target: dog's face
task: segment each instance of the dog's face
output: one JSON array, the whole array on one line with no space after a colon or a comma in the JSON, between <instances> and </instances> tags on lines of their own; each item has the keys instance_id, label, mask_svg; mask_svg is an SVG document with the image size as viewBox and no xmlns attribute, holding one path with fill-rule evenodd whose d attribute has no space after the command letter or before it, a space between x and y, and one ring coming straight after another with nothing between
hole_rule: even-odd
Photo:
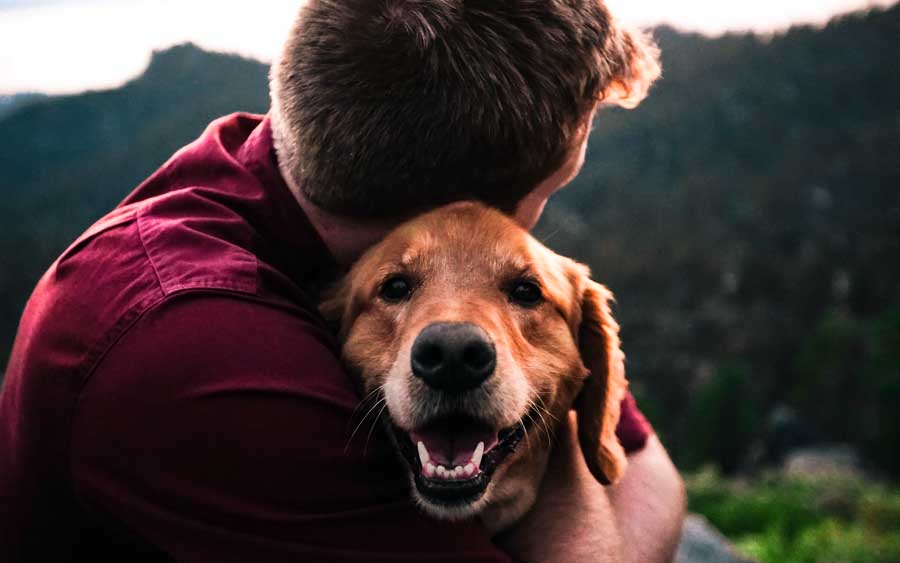
<instances>
[{"instance_id":1,"label":"dog's face","mask_svg":"<svg viewBox=\"0 0 900 563\"><path fill-rule=\"evenodd\" d=\"M476 203L450 205L405 223L360 259L322 307L325 316L340 322L344 361L361 380L365 394L386 404L386 425L410 472L415 498L426 511L440 518L484 517L492 529L501 529L520 517L532 504L545 469L556 424L577 403L580 443L593 474L602 482L615 482L624 470L625 456L614 435L621 401L626 386L616 324L608 311L609 291L589 279L587 268L550 251L505 216Z\"/></svg>"}]
</instances>

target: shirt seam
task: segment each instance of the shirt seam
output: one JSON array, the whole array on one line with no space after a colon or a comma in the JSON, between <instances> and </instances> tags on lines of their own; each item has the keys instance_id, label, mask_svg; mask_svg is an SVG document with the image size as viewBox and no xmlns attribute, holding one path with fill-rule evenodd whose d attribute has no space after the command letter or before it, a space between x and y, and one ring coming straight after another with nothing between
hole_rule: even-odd
<instances>
[{"instance_id":1,"label":"shirt seam","mask_svg":"<svg viewBox=\"0 0 900 563\"><path fill-rule=\"evenodd\" d=\"M259 260L257 256L249 252L246 253L252 258L253 266L253 274L247 276L253 281L221 277L193 277L187 280L182 280L174 282L164 277L159 263L154 258L154 253L149 244L145 221L146 213L151 212L152 202L148 205L140 208L135 214L138 237L143 252L153 272L158 285L164 296L180 291L190 289L223 289L258 296L259 292Z\"/></svg>"},{"instance_id":2,"label":"shirt seam","mask_svg":"<svg viewBox=\"0 0 900 563\"><path fill-rule=\"evenodd\" d=\"M135 219L137 226L138 238L145 256L151 267L160 290L164 295L166 294L165 287L155 262L146 243L143 225L143 209L139 209L136 214Z\"/></svg>"}]
</instances>

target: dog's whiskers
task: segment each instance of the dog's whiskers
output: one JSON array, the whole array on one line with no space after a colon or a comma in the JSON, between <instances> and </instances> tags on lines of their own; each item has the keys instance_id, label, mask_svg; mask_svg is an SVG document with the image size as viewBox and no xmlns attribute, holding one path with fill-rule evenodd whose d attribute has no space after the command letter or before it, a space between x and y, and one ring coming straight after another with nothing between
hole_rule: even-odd
<instances>
[{"instance_id":1,"label":"dog's whiskers","mask_svg":"<svg viewBox=\"0 0 900 563\"><path fill-rule=\"evenodd\" d=\"M385 400L378 414L374 418L371 425L370 429L368 433L364 447L363 457L367 456L367 450L369 441L375 428L381 417L387 405Z\"/></svg>"},{"instance_id":2,"label":"dog's whiskers","mask_svg":"<svg viewBox=\"0 0 900 563\"><path fill-rule=\"evenodd\" d=\"M526 443L527 447L529 450L531 449L530 438L526 428L522 420L519 420L519 425L522 427L523 433L526 439Z\"/></svg>"},{"instance_id":3,"label":"dog's whiskers","mask_svg":"<svg viewBox=\"0 0 900 563\"><path fill-rule=\"evenodd\" d=\"M361 408L367 405L371 401L379 397L378 393L384 389L382 384L371 391L362 399L359 402L352 412L348 420L348 428L359 412ZM358 429L359 424L350 435L351 440ZM364 421L368 413L360 420L360 424Z\"/></svg>"},{"instance_id":4,"label":"dog's whiskers","mask_svg":"<svg viewBox=\"0 0 900 563\"><path fill-rule=\"evenodd\" d=\"M360 401L351 414L351 418L356 415L360 408L366 404L369 401L377 397L377 394L383 390L384 385L380 385L375 388L371 391L362 399Z\"/></svg>"},{"instance_id":5,"label":"dog's whiskers","mask_svg":"<svg viewBox=\"0 0 900 563\"><path fill-rule=\"evenodd\" d=\"M537 423L529 412L526 412L526 416L533 425L539 428L540 428L541 425ZM526 432L526 441L528 441L528 437ZM529 443L529 449L530 447L530 441ZM520 424L522 424L521 422L520 420ZM524 426L523 424L523 428L524 430Z\"/></svg>"},{"instance_id":6,"label":"dog's whiskers","mask_svg":"<svg viewBox=\"0 0 900 563\"><path fill-rule=\"evenodd\" d=\"M540 410L535 411L540 418L541 424L539 425L547 439L547 445L548 449L552 448L552 441L553 443L551 432L548 423L543 415Z\"/></svg>"},{"instance_id":7,"label":"dog's whiskers","mask_svg":"<svg viewBox=\"0 0 900 563\"><path fill-rule=\"evenodd\" d=\"M365 421L379 406L383 404L382 411L386 405L386 397L381 396L381 398L372 405L356 426L348 439L343 452L346 454L353 439ZM362 400L361 405L365 403L374 392L381 390L381 386L368 395L367 398ZM381 410L376 418L376 421L381 414ZM359 406L354 412L359 409Z\"/></svg>"},{"instance_id":8,"label":"dog's whiskers","mask_svg":"<svg viewBox=\"0 0 900 563\"><path fill-rule=\"evenodd\" d=\"M557 227L557 228L550 232L540 237L541 242L546 245L552 239L561 231L561 227Z\"/></svg>"},{"instance_id":9,"label":"dog's whiskers","mask_svg":"<svg viewBox=\"0 0 900 563\"><path fill-rule=\"evenodd\" d=\"M540 402L530 401L531 405L535 410L541 420L541 426L547 438L548 448L552 448L554 435L555 435L554 428L544 415L545 415L555 422L558 421L557 417L552 414L543 404L543 399L539 397L538 400Z\"/></svg>"},{"instance_id":10,"label":"dog's whiskers","mask_svg":"<svg viewBox=\"0 0 900 563\"><path fill-rule=\"evenodd\" d=\"M532 401L532 405L536 407L536 408L544 413L551 418L554 422L558 422L558 419L553 413L545 407L543 398L539 398L539 404Z\"/></svg>"}]
</instances>

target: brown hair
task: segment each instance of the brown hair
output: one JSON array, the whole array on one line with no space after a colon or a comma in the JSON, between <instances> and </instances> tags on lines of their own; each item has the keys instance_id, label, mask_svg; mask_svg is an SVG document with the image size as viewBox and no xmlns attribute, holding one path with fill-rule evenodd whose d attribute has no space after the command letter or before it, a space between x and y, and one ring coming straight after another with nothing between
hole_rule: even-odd
<instances>
[{"instance_id":1,"label":"brown hair","mask_svg":"<svg viewBox=\"0 0 900 563\"><path fill-rule=\"evenodd\" d=\"M272 69L273 126L276 148L283 167L309 200L327 211L352 217L394 218L461 199L475 199L507 211L564 163L583 130L587 116L600 100L628 107L636 106L659 73L658 52L648 37L618 28L600 0L310 0L300 13L281 56Z\"/></svg>"}]
</instances>

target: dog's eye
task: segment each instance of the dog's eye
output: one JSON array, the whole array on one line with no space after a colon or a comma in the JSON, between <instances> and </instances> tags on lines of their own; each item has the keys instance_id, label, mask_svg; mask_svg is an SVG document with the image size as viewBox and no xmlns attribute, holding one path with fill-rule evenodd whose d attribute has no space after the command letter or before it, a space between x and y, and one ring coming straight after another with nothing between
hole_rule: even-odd
<instances>
[{"instance_id":1,"label":"dog's eye","mask_svg":"<svg viewBox=\"0 0 900 563\"><path fill-rule=\"evenodd\" d=\"M516 282L512 285L509 294L510 300L519 305L527 307L532 307L542 302L543 298L542 292L540 286L534 282L525 280Z\"/></svg>"},{"instance_id":2,"label":"dog's eye","mask_svg":"<svg viewBox=\"0 0 900 563\"><path fill-rule=\"evenodd\" d=\"M380 297L386 301L394 303L400 302L408 299L412 292L412 285L409 279L403 276L397 275L391 277L384 281L380 288L379 293Z\"/></svg>"}]
</instances>

